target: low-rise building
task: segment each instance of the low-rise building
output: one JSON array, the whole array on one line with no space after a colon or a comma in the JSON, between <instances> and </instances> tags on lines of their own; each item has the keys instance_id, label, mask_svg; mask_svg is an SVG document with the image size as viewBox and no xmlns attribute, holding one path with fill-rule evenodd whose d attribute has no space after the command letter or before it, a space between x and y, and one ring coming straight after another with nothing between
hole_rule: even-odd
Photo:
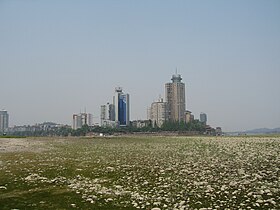
<instances>
[{"instance_id":1,"label":"low-rise building","mask_svg":"<svg viewBox=\"0 0 280 210\"><path fill-rule=\"evenodd\" d=\"M220 127L216 127L216 134L217 136L221 136L222 134L222 128Z\"/></svg>"},{"instance_id":2,"label":"low-rise building","mask_svg":"<svg viewBox=\"0 0 280 210\"><path fill-rule=\"evenodd\" d=\"M131 122L131 125L134 127L138 128L142 128L147 127L151 125L151 120L135 120Z\"/></svg>"}]
</instances>

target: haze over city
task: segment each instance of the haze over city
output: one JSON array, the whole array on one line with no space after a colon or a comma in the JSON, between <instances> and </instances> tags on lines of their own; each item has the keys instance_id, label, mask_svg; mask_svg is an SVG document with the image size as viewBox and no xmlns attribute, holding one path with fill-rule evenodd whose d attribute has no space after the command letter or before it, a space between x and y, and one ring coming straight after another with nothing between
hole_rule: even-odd
<instances>
[{"instance_id":1,"label":"haze over city","mask_svg":"<svg viewBox=\"0 0 280 210\"><path fill-rule=\"evenodd\" d=\"M32 124L47 121L71 124L72 114L85 109L95 117L93 121L100 121L100 106L112 100L115 87L121 86L130 96L131 119L146 119L147 107L160 96L164 97L164 84L169 81L177 68L186 86L186 107L198 118L201 111L207 113L209 125L222 127L224 131L234 131L266 127L271 128L280 127L280 0L193 1L68 1L8 1L2 0L0 4L0 72L1 77L0 88L0 109L8 110L10 117L10 125Z\"/></svg>"}]
</instances>

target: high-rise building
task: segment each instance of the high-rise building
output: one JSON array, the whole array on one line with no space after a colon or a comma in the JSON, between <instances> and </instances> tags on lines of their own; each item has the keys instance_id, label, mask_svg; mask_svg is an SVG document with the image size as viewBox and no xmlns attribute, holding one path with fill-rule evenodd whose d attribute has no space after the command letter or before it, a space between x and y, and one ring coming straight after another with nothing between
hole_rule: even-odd
<instances>
[{"instance_id":1,"label":"high-rise building","mask_svg":"<svg viewBox=\"0 0 280 210\"><path fill-rule=\"evenodd\" d=\"M162 98L158 98L160 99L156 102L154 102L151 104L151 108L149 110L149 115L150 113L149 119L151 120L152 124L153 128L154 127L156 126L161 127L163 123L167 120L167 103L162 101L164 100Z\"/></svg>"},{"instance_id":2,"label":"high-rise building","mask_svg":"<svg viewBox=\"0 0 280 210\"><path fill-rule=\"evenodd\" d=\"M113 104L108 103L105 105L101 105L101 126L108 127L114 127L115 123L115 115L114 108Z\"/></svg>"},{"instance_id":3,"label":"high-rise building","mask_svg":"<svg viewBox=\"0 0 280 210\"><path fill-rule=\"evenodd\" d=\"M81 116L78 114L73 114L72 129L76 130L77 129L82 127L82 123Z\"/></svg>"},{"instance_id":4,"label":"high-rise building","mask_svg":"<svg viewBox=\"0 0 280 210\"><path fill-rule=\"evenodd\" d=\"M115 87L115 94L113 100L114 109L115 117L115 122L116 122L121 126L128 126L129 124L130 117L129 114L130 110L129 109L129 94L124 94L121 87L117 87L116 89Z\"/></svg>"},{"instance_id":5,"label":"high-rise building","mask_svg":"<svg viewBox=\"0 0 280 210\"><path fill-rule=\"evenodd\" d=\"M185 85L182 81L181 83L182 78L181 75L177 74L171 76L172 83L166 83L165 86L165 95L167 104L168 114L168 119L171 121L178 122L185 121L185 112L186 108L185 95Z\"/></svg>"},{"instance_id":6,"label":"high-rise building","mask_svg":"<svg viewBox=\"0 0 280 210\"><path fill-rule=\"evenodd\" d=\"M207 123L207 115L204 113L200 113L200 122L202 122L205 126Z\"/></svg>"},{"instance_id":7,"label":"high-rise building","mask_svg":"<svg viewBox=\"0 0 280 210\"><path fill-rule=\"evenodd\" d=\"M0 110L0 131L1 133L5 133L8 129L9 125L9 116L7 111L6 110L2 110L1 112Z\"/></svg>"},{"instance_id":8,"label":"high-rise building","mask_svg":"<svg viewBox=\"0 0 280 210\"><path fill-rule=\"evenodd\" d=\"M102 127L104 123L104 121L108 120L108 115L107 106L105 105L101 105L101 111L100 118L101 122L100 120L101 124Z\"/></svg>"},{"instance_id":9,"label":"high-rise building","mask_svg":"<svg viewBox=\"0 0 280 210\"><path fill-rule=\"evenodd\" d=\"M72 128L75 130L82 127L84 125L92 126L92 114L88 113L81 113L77 114L73 114L73 121Z\"/></svg>"},{"instance_id":10,"label":"high-rise building","mask_svg":"<svg viewBox=\"0 0 280 210\"><path fill-rule=\"evenodd\" d=\"M90 126L94 125L93 124L93 115L89 113L87 113L87 119L86 124Z\"/></svg>"}]
</instances>

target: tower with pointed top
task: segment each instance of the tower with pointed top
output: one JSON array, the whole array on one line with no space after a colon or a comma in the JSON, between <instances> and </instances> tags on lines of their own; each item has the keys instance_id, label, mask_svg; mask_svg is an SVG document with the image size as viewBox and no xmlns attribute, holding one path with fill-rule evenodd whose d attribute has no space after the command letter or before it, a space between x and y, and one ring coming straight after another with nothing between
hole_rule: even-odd
<instances>
[{"instance_id":1,"label":"tower with pointed top","mask_svg":"<svg viewBox=\"0 0 280 210\"><path fill-rule=\"evenodd\" d=\"M167 103L167 110L168 120L175 122L180 122L184 121L185 117L186 104L185 97L185 85L182 81L182 78L180 74L177 74L177 68L176 70L176 74L172 75L172 79L171 77L172 82L170 83L166 83L165 86L165 99Z\"/></svg>"}]
</instances>

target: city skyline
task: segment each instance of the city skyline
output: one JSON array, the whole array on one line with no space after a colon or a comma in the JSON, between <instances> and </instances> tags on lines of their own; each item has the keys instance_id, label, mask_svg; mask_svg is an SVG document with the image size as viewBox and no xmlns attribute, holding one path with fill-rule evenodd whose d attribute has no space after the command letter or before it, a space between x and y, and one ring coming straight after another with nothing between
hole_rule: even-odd
<instances>
[{"instance_id":1,"label":"city skyline","mask_svg":"<svg viewBox=\"0 0 280 210\"><path fill-rule=\"evenodd\" d=\"M130 93L131 120L146 119L146 111L153 101L157 100L159 95L164 95L164 84L169 81L176 68L183 77L186 88L187 109L192 111L197 119L202 111L207 114L207 123L214 127L221 126L224 131L239 131L264 127L271 128L280 127L280 70L280 2L276 0L267 1L263 0L210 1L151 1L131 2L122 0L117 2L97 1L5 1L0 1L0 97L0 110L5 109L9 112L9 125L35 124L44 121L51 121L71 125L71 115L81 109L87 108L87 112L93 113L95 123L100 117L100 105L111 100L112 90L118 86L125 87L125 91Z\"/></svg>"}]
</instances>

